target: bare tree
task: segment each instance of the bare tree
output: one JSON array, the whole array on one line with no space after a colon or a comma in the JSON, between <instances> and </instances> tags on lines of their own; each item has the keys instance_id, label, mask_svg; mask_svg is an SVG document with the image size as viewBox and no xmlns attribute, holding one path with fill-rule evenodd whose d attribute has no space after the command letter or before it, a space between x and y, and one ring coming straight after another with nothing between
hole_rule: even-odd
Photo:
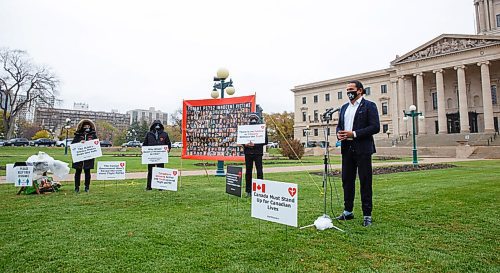
<instances>
[{"instance_id":1,"label":"bare tree","mask_svg":"<svg viewBox=\"0 0 500 273\"><path fill-rule=\"evenodd\" d=\"M0 48L0 64L3 66L0 69L0 110L2 110L3 126L7 138L11 138L14 130L14 123L21 110L31 107L35 103L43 102L48 103L54 98L59 81L48 67L36 65L25 51Z\"/></svg>"},{"instance_id":2,"label":"bare tree","mask_svg":"<svg viewBox=\"0 0 500 273\"><path fill-rule=\"evenodd\" d=\"M170 118L172 126L172 129L178 131L181 136L182 134L182 124L183 112L182 108L180 108L171 113Z\"/></svg>"}]
</instances>

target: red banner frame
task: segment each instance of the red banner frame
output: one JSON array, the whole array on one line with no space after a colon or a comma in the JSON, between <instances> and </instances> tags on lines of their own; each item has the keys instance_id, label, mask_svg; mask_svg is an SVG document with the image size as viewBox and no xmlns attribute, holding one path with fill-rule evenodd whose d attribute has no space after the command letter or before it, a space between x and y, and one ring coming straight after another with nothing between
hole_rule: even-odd
<instances>
[{"instance_id":1,"label":"red banner frame","mask_svg":"<svg viewBox=\"0 0 500 273\"><path fill-rule=\"evenodd\" d=\"M240 161L244 161L244 156L226 156L198 155L187 155L187 149L189 144L187 142L187 106L211 106L226 105L247 103L251 103L251 112L255 112L256 108L256 95L251 95L249 96L236 97L217 99L189 100L184 100L183 103L182 138L183 141L182 156L183 159L209 160Z\"/></svg>"}]
</instances>

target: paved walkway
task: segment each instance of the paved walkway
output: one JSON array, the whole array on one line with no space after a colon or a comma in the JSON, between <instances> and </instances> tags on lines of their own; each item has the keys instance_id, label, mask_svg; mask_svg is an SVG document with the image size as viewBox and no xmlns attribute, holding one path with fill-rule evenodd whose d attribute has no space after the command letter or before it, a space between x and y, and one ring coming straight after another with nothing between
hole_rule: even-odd
<instances>
[{"instance_id":1,"label":"paved walkway","mask_svg":"<svg viewBox=\"0 0 500 273\"><path fill-rule=\"evenodd\" d=\"M318 171L323 170L324 166L322 165L300 165L296 166L268 167L264 167L264 173L296 172L307 171ZM469 159L447 158L420 158L418 162L423 164L434 163L448 163L464 161L468 161L483 160L481 159ZM182 176L187 176L208 175L215 175L215 171L214 167L210 167L210 169L204 170L185 170L180 172ZM147 177L147 172L134 172L130 173L126 173L126 179L143 179ZM377 162L373 163L373 166L407 165L412 163L409 161L405 161L403 162ZM74 181L74 174L69 174L66 178L58 181ZM0 176L0 184L6 184L6 176ZM334 169L340 169L342 164L333 164L330 166ZM96 180L96 174L92 172L92 180Z\"/></svg>"}]
</instances>

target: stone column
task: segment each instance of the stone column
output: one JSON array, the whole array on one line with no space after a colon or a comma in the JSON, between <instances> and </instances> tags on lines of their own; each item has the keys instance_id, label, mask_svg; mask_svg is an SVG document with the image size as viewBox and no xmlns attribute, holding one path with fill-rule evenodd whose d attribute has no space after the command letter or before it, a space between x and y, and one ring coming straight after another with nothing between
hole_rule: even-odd
<instances>
[{"instance_id":1,"label":"stone column","mask_svg":"<svg viewBox=\"0 0 500 273\"><path fill-rule=\"evenodd\" d=\"M491 30L489 15L489 5L488 0L484 0L483 2L484 12L484 20L486 32L487 31Z\"/></svg>"},{"instance_id":2,"label":"stone column","mask_svg":"<svg viewBox=\"0 0 500 273\"><path fill-rule=\"evenodd\" d=\"M435 73L436 77L436 83L437 99L438 121L438 134L447 134L447 129L446 108L444 90L444 88L443 69L437 69L439 70L434 70L433 73Z\"/></svg>"},{"instance_id":3,"label":"stone column","mask_svg":"<svg viewBox=\"0 0 500 273\"><path fill-rule=\"evenodd\" d=\"M496 29L497 28L496 23L496 16L494 10L494 5L493 0L488 0L489 11L490 25L490 30Z\"/></svg>"},{"instance_id":4,"label":"stone column","mask_svg":"<svg viewBox=\"0 0 500 273\"><path fill-rule=\"evenodd\" d=\"M481 66L481 78L482 94L483 102L484 120L485 132L490 133L494 133L493 110L491 92L491 87L489 67L489 61L484 61L486 62L481 62L476 65Z\"/></svg>"},{"instance_id":5,"label":"stone column","mask_svg":"<svg viewBox=\"0 0 500 273\"><path fill-rule=\"evenodd\" d=\"M398 95L398 111L402 111L406 109L405 104L406 104L405 99L405 91L404 76L400 76L398 79L398 91L397 89ZM404 118L399 118L399 135L401 135L406 134L407 130L406 126L406 122L402 119ZM401 115L399 112L397 116Z\"/></svg>"},{"instance_id":6,"label":"stone column","mask_svg":"<svg viewBox=\"0 0 500 273\"><path fill-rule=\"evenodd\" d=\"M479 10L479 4L478 0L475 0L474 7L475 5L475 9L476 25L476 32L478 35L481 31L480 25Z\"/></svg>"},{"instance_id":7,"label":"stone column","mask_svg":"<svg viewBox=\"0 0 500 273\"><path fill-rule=\"evenodd\" d=\"M400 111L398 105L398 89L397 83L398 83L397 79L391 79L391 94L392 92L391 101L392 101L391 106L391 112L393 128L393 134L395 137L399 136L399 121Z\"/></svg>"},{"instance_id":8,"label":"stone column","mask_svg":"<svg viewBox=\"0 0 500 273\"><path fill-rule=\"evenodd\" d=\"M481 32L484 32L486 30L485 19L484 8L484 4L483 0L479 0L479 16L480 28Z\"/></svg>"},{"instance_id":9,"label":"stone column","mask_svg":"<svg viewBox=\"0 0 500 273\"><path fill-rule=\"evenodd\" d=\"M460 125L460 133L469 133L470 131L468 113L468 108L466 88L465 69L464 64L459 66L455 66L454 68L457 72L458 87L459 99L459 105Z\"/></svg>"},{"instance_id":10,"label":"stone column","mask_svg":"<svg viewBox=\"0 0 500 273\"><path fill-rule=\"evenodd\" d=\"M415 78L416 76L416 85L417 91L416 89L417 95L417 111L423 113L421 114L425 116L425 109L424 94L423 73L422 72L414 74ZM423 119L418 118L418 133L421 134L426 134L426 125L425 118Z\"/></svg>"}]
</instances>

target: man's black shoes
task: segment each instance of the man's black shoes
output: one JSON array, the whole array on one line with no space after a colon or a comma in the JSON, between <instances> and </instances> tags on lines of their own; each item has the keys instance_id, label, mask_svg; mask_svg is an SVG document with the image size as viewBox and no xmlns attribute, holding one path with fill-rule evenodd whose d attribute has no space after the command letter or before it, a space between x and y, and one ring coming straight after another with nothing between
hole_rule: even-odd
<instances>
[{"instance_id":1,"label":"man's black shoes","mask_svg":"<svg viewBox=\"0 0 500 273\"><path fill-rule=\"evenodd\" d=\"M336 217L336 220L342 221L346 220L350 220L354 219L354 215L353 213L349 214L345 215L347 214L342 213L340 216Z\"/></svg>"},{"instance_id":2,"label":"man's black shoes","mask_svg":"<svg viewBox=\"0 0 500 273\"><path fill-rule=\"evenodd\" d=\"M367 227L372 225L372 218L369 216L365 216L363 220L362 226Z\"/></svg>"}]
</instances>

